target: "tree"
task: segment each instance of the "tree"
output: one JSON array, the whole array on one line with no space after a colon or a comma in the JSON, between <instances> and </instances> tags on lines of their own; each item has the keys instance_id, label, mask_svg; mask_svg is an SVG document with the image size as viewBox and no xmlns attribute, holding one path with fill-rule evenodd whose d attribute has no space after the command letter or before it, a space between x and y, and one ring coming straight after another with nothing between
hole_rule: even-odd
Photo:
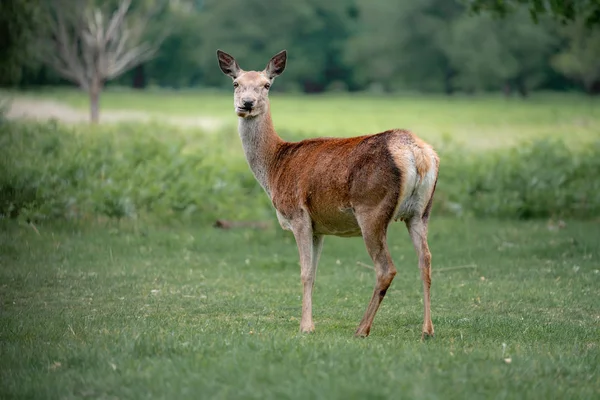
<instances>
[{"instance_id":1,"label":"tree","mask_svg":"<svg viewBox=\"0 0 600 400\"><path fill-rule=\"evenodd\" d=\"M454 73L443 49L452 21L464 11L458 2L447 0L428 0L391 2L387 0L357 0L359 30L346 44L346 61L354 67L354 78L364 86L378 86L387 91L406 88L429 91L442 91L451 92L449 81Z\"/></svg>"},{"instance_id":2,"label":"tree","mask_svg":"<svg viewBox=\"0 0 600 400\"><path fill-rule=\"evenodd\" d=\"M525 97L528 91L542 83L547 74L550 56L555 39L547 23L533 24L523 9L510 15L503 19L494 18L488 15L469 16L465 15L454 22L444 49L457 73L453 81L458 89L469 91L496 89L503 87L507 94L511 92L512 88L516 88Z\"/></svg>"},{"instance_id":3,"label":"tree","mask_svg":"<svg viewBox=\"0 0 600 400\"><path fill-rule=\"evenodd\" d=\"M23 67L32 63L35 50L34 41L36 34L40 33L40 17L39 8L36 0L2 0L0 3L0 84L6 85L18 82L21 77Z\"/></svg>"},{"instance_id":4,"label":"tree","mask_svg":"<svg viewBox=\"0 0 600 400\"><path fill-rule=\"evenodd\" d=\"M582 18L571 25L562 28L562 33L568 40L568 46L551 60L554 68L565 75L582 83L586 92L591 94L599 90L598 84L600 83L600 30L592 30L587 27Z\"/></svg>"},{"instance_id":5,"label":"tree","mask_svg":"<svg viewBox=\"0 0 600 400\"><path fill-rule=\"evenodd\" d=\"M172 2L168 10L164 10L160 15L161 20L154 19L148 35L161 36L164 25L169 27L169 35L165 39L155 57L143 65L144 70L153 83L165 87L181 88L193 86L201 81L203 72L198 60L203 38L201 15L195 4L185 3L180 0L176 3Z\"/></svg>"},{"instance_id":6,"label":"tree","mask_svg":"<svg viewBox=\"0 0 600 400\"><path fill-rule=\"evenodd\" d=\"M141 63L153 57L159 45L141 41L146 25L146 18L129 18L128 11L132 0L122 0L110 18L106 18L106 12L87 1L67 2L56 0L49 3L49 23L50 29L49 42L43 55L43 61L65 78L77 84L90 95L90 119L93 124L99 121L99 99L105 83Z\"/></svg>"},{"instance_id":7,"label":"tree","mask_svg":"<svg viewBox=\"0 0 600 400\"><path fill-rule=\"evenodd\" d=\"M479 13L483 11L490 11L501 16L505 16L517 10L523 5L527 6L532 17L536 22L540 16L549 14L556 19L564 23L572 22L579 19L583 19L588 27L595 26L600 26L600 1L596 0L571 0L567 1L563 0L462 0L469 4L469 9L475 13Z\"/></svg>"},{"instance_id":8,"label":"tree","mask_svg":"<svg viewBox=\"0 0 600 400\"><path fill-rule=\"evenodd\" d=\"M293 66L286 71L286 79L279 83L277 88L291 89L294 84L308 93L321 91L334 80L345 80L349 75L345 69L341 55L344 41L348 37L352 18L351 10L352 0L325 1L319 0L296 0L292 1L270 0L206 0L203 4L199 29L202 33L202 51L197 52L199 63L205 72L204 79L205 84L219 84L223 82L220 72L215 68L214 49L220 48L234 55L244 69L263 68L264 59L283 49L287 49Z\"/></svg>"}]
</instances>

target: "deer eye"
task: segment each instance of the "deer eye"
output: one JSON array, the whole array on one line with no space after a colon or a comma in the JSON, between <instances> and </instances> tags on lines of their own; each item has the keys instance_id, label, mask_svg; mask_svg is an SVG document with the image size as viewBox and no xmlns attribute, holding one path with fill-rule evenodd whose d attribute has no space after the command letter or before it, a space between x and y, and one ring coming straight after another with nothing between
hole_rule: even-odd
<instances>
[{"instance_id":1,"label":"deer eye","mask_svg":"<svg viewBox=\"0 0 600 400\"><path fill-rule=\"evenodd\" d=\"M266 88L264 89L269 89L271 85L270 83L265 83L264 87Z\"/></svg>"},{"instance_id":2,"label":"deer eye","mask_svg":"<svg viewBox=\"0 0 600 400\"><path fill-rule=\"evenodd\" d=\"M239 83L237 82L233 82L233 87L235 88L239 87Z\"/></svg>"}]
</instances>

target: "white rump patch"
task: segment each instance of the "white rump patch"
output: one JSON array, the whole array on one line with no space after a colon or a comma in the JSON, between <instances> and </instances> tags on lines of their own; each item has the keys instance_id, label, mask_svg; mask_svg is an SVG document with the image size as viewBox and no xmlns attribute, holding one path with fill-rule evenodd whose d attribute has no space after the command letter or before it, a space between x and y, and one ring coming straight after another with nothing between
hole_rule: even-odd
<instances>
[{"instance_id":1,"label":"white rump patch","mask_svg":"<svg viewBox=\"0 0 600 400\"><path fill-rule=\"evenodd\" d=\"M394 216L395 220L400 219L407 220L416 215L423 213L431 196L435 183L437 172L436 158L432 150L428 148L427 151L430 162L430 168L422 178L418 175L415 163L414 155L410 151L410 166L407 171L403 171L402 179L403 190L400 195Z\"/></svg>"}]
</instances>

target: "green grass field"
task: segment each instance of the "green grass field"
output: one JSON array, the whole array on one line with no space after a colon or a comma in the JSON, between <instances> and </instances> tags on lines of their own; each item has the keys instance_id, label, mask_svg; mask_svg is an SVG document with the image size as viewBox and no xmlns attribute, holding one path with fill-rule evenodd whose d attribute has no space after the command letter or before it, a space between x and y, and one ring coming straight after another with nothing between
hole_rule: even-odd
<instances>
[{"instance_id":1,"label":"green grass field","mask_svg":"<svg viewBox=\"0 0 600 400\"><path fill-rule=\"evenodd\" d=\"M598 222L568 222L565 229L549 230L545 222L502 222L490 220L431 219L430 242L434 259L432 311L437 337L422 344L419 339L422 319L421 285L416 259L404 227L395 223L390 232L391 249L399 271L378 314L370 338L357 340L352 336L370 297L375 274L357 262L370 263L361 240L327 237L315 289L314 310L317 333L305 336L298 333L301 289L296 251L292 236L277 229L222 231L208 227L76 224L42 224L34 228L5 221L0 222L0 360L0 398L176 398L335 399L362 398L485 399L526 398L597 399L600 395L600 311L598 303L600 229Z\"/></svg>"},{"instance_id":2,"label":"green grass field","mask_svg":"<svg viewBox=\"0 0 600 400\"><path fill-rule=\"evenodd\" d=\"M392 96L378 96L362 94L292 95L273 92L271 96L272 109L275 126L284 138L298 139L304 137L327 136L348 136L374 133L394 128L411 129L420 136L436 145L448 140L464 144L467 148L484 149L507 146L542 137L559 138L565 139L574 144L586 143L600 137L600 100L579 94L534 94L528 99L513 98L507 99L497 95L463 96L404 95ZM192 117L197 116L216 117L232 128L238 123L233 110L232 92L226 91L205 92L193 91L186 92L152 91L143 92L114 90L105 91L102 98L102 108L105 112L128 110L143 111L159 122L162 117ZM41 92L30 93L25 96L59 101L86 112L89 102L84 92L72 90L49 90Z\"/></svg>"},{"instance_id":3,"label":"green grass field","mask_svg":"<svg viewBox=\"0 0 600 400\"><path fill-rule=\"evenodd\" d=\"M254 183L236 134L231 92L137 92L112 90L102 97L103 112L133 110L148 113L153 118L203 116L221 119L226 127L210 132L148 124L96 128L43 126L5 125L2 139L10 146L0 190L17 183L36 200L57 203L80 220L45 219L27 224L27 203L17 220L0 219L0 398L198 399L363 399L404 398L427 399L600 399L600 244L600 220L592 215L585 221L567 220L564 229L546 220L527 221L439 217L444 194L461 185L462 169L440 184L430 226L430 245L433 255L432 313L437 337L421 343L422 289L414 251L402 224L391 225L389 242L398 272L377 316L369 339L352 338L372 292L375 272L361 265L371 263L361 239L326 238L313 299L316 334L299 335L301 291L297 250L292 236L278 228L264 194ZM600 139L600 100L576 95L533 94L532 98L403 96L332 95L306 96L271 94L275 126L287 140L316 136L349 136L399 127L409 128L443 150L449 172L455 159L471 160L474 153L543 138L561 138L576 148ZM549 211L562 207L560 200L595 204L592 158L571 157L551 146L542 148L527 165L535 168L537 176L515 176L509 165L491 170L483 188L496 195L487 185L512 188L507 200L524 197L524 206L547 202ZM18 98L65 103L85 113L86 95L72 90L52 90L17 94ZM269 218L273 228L264 231L245 229L223 231L210 227L216 216L230 219ZM106 207L133 198L141 203L138 220L107 220ZM171 206L201 205L192 225L185 212L174 215ZM490 166L480 162L464 173L485 173ZM549 163L544 149L557 151L558 168ZM513 160L521 171L522 158L488 158L492 160ZM564 175L576 177L572 186L563 184ZM12 176L9 168L17 166L22 176ZM518 215L509 210L496 215ZM144 212L144 200L153 206ZM580 172L565 175L567 168Z\"/></svg>"}]
</instances>

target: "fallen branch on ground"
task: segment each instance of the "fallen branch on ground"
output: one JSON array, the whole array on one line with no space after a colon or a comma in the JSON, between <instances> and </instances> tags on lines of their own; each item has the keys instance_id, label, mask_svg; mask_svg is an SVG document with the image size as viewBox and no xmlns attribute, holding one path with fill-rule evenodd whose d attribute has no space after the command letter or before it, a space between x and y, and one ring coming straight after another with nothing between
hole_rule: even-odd
<instances>
[{"instance_id":1,"label":"fallen branch on ground","mask_svg":"<svg viewBox=\"0 0 600 400\"><path fill-rule=\"evenodd\" d=\"M357 261L357 265L359 265L372 270L374 270L376 269L372 266L367 264L360 261Z\"/></svg>"},{"instance_id":2,"label":"fallen branch on ground","mask_svg":"<svg viewBox=\"0 0 600 400\"><path fill-rule=\"evenodd\" d=\"M266 221L231 221L218 219L214 224L213 227L222 229L245 228L258 229L265 230L270 228L271 224Z\"/></svg>"}]
</instances>

